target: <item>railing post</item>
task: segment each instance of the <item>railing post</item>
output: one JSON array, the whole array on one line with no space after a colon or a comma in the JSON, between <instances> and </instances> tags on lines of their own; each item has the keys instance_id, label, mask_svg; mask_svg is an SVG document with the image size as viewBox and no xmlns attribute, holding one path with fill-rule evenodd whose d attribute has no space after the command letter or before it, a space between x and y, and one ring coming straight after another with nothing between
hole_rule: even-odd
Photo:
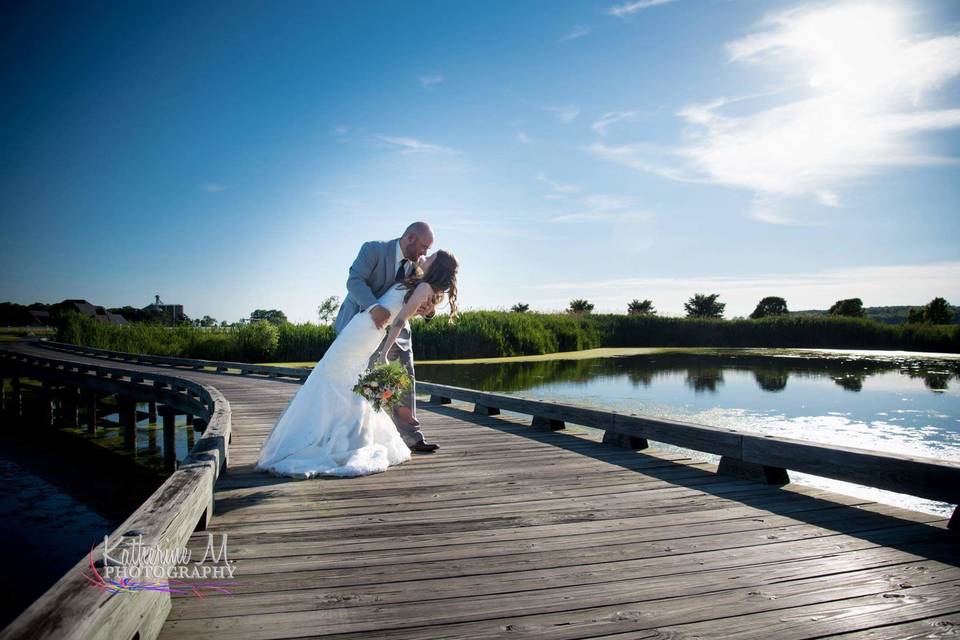
<instances>
[{"instance_id":1,"label":"railing post","mask_svg":"<svg viewBox=\"0 0 960 640\"><path fill-rule=\"evenodd\" d=\"M177 467L177 460L175 448L175 419L176 413L165 406L160 412L162 419L163 441L163 450L164 466L167 471L175 471Z\"/></svg>"},{"instance_id":2,"label":"railing post","mask_svg":"<svg viewBox=\"0 0 960 640\"><path fill-rule=\"evenodd\" d=\"M81 390L77 387L68 385L64 387L62 399L62 425L75 429L80 426L79 415L79 398Z\"/></svg>"},{"instance_id":3,"label":"railing post","mask_svg":"<svg viewBox=\"0 0 960 640\"><path fill-rule=\"evenodd\" d=\"M718 474L731 476L760 481L766 484L775 485L784 485L790 482L789 475L786 469L758 464L727 456L722 456L717 469Z\"/></svg>"},{"instance_id":4,"label":"railing post","mask_svg":"<svg viewBox=\"0 0 960 640\"><path fill-rule=\"evenodd\" d=\"M561 430L565 428L565 421L559 420L537 415L534 415L532 419L531 426L536 429L542 430L555 431Z\"/></svg>"},{"instance_id":5,"label":"railing post","mask_svg":"<svg viewBox=\"0 0 960 640\"><path fill-rule=\"evenodd\" d=\"M156 423L158 415L157 410L157 403L154 401L150 401L148 404L148 418L151 423Z\"/></svg>"},{"instance_id":6,"label":"railing post","mask_svg":"<svg viewBox=\"0 0 960 640\"><path fill-rule=\"evenodd\" d=\"M156 452L158 448L157 445L157 435L158 429L148 427L146 431L147 441L146 451L151 454ZM143 418L139 417L146 414L145 413L137 412L138 420Z\"/></svg>"},{"instance_id":7,"label":"railing post","mask_svg":"<svg viewBox=\"0 0 960 640\"><path fill-rule=\"evenodd\" d=\"M637 450L641 450L649 448L649 444L646 438L622 434L607 430L604 433L602 443Z\"/></svg>"},{"instance_id":8,"label":"railing post","mask_svg":"<svg viewBox=\"0 0 960 640\"><path fill-rule=\"evenodd\" d=\"M132 451L136 454L136 404L132 397L125 396L118 396L118 403L119 421L123 431L123 445L125 449Z\"/></svg>"},{"instance_id":9,"label":"railing post","mask_svg":"<svg viewBox=\"0 0 960 640\"><path fill-rule=\"evenodd\" d=\"M94 390L90 390L86 393L85 402L86 410L87 430L90 435L95 436L97 432L98 408L99 394Z\"/></svg>"},{"instance_id":10,"label":"railing post","mask_svg":"<svg viewBox=\"0 0 960 640\"><path fill-rule=\"evenodd\" d=\"M42 381L41 398L40 417L44 426L51 428L56 427L56 415L54 407L54 402L52 386L48 381Z\"/></svg>"},{"instance_id":11,"label":"railing post","mask_svg":"<svg viewBox=\"0 0 960 640\"><path fill-rule=\"evenodd\" d=\"M474 409L474 413L487 416L500 414L500 409L479 403L475 403Z\"/></svg>"},{"instance_id":12,"label":"railing post","mask_svg":"<svg viewBox=\"0 0 960 640\"><path fill-rule=\"evenodd\" d=\"M12 409L14 417L22 417L22 409L23 405L22 394L22 389L19 377L15 375L12 379L11 384L12 389L11 393L12 397Z\"/></svg>"}]
</instances>

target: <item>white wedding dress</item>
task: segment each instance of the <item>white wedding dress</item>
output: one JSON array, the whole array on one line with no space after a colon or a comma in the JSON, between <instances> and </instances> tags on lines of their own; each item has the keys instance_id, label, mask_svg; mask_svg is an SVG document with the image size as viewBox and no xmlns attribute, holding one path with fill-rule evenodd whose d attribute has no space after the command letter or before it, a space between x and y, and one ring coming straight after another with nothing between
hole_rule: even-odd
<instances>
[{"instance_id":1,"label":"white wedding dress","mask_svg":"<svg viewBox=\"0 0 960 640\"><path fill-rule=\"evenodd\" d=\"M317 476L359 476L382 472L390 466L409 460L411 454L388 413L375 411L369 402L353 392L352 388L368 366L370 358L382 341L385 332L377 328L369 314L363 311L355 315L334 341L278 420L262 448L255 469L276 474L302 478ZM390 311L392 318L397 315L403 305L404 290L393 287L379 299L378 303Z\"/></svg>"}]
</instances>

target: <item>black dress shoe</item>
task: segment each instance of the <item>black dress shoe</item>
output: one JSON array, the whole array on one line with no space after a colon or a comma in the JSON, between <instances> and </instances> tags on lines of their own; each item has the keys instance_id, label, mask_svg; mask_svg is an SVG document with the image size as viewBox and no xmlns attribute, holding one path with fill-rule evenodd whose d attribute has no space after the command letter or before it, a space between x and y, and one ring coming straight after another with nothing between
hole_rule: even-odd
<instances>
[{"instance_id":1,"label":"black dress shoe","mask_svg":"<svg viewBox=\"0 0 960 640\"><path fill-rule=\"evenodd\" d=\"M416 443L410 447L411 451L419 453L432 453L436 451L439 447L436 443L427 443L422 441Z\"/></svg>"}]
</instances>

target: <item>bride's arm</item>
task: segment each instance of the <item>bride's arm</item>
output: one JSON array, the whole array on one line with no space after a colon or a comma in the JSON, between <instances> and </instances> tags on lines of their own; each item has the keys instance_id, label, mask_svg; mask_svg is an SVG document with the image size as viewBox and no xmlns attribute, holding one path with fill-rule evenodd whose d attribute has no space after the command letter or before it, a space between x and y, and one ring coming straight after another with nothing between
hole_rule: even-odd
<instances>
[{"instance_id":1,"label":"bride's arm","mask_svg":"<svg viewBox=\"0 0 960 640\"><path fill-rule=\"evenodd\" d=\"M392 322L385 341L378 357L378 362L382 363L386 362L386 356L394 344L401 330L408 319L415 315L421 306L425 302L433 296L433 289L428 283L420 283L416 288L408 300Z\"/></svg>"}]
</instances>

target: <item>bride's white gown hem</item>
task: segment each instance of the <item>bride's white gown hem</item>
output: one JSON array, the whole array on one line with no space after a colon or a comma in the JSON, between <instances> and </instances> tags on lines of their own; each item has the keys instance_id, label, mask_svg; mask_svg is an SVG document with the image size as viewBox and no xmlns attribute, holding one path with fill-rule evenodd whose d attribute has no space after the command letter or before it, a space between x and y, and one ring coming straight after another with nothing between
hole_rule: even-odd
<instances>
[{"instance_id":1,"label":"bride's white gown hem","mask_svg":"<svg viewBox=\"0 0 960 640\"><path fill-rule=\"evenodd\" d=\"M355 315L334 341L277 421L262 448L255 469L279 475L301 478L320 476L352 477L378 473L410 459L411 454L388 413L375 411L369 402L353 392L352 388L384 337L384 331L378 329L368 313L362 312ZM377 301L395 317L403 305L404 290L393 287Z\"/></svg>"}]
</instances>

